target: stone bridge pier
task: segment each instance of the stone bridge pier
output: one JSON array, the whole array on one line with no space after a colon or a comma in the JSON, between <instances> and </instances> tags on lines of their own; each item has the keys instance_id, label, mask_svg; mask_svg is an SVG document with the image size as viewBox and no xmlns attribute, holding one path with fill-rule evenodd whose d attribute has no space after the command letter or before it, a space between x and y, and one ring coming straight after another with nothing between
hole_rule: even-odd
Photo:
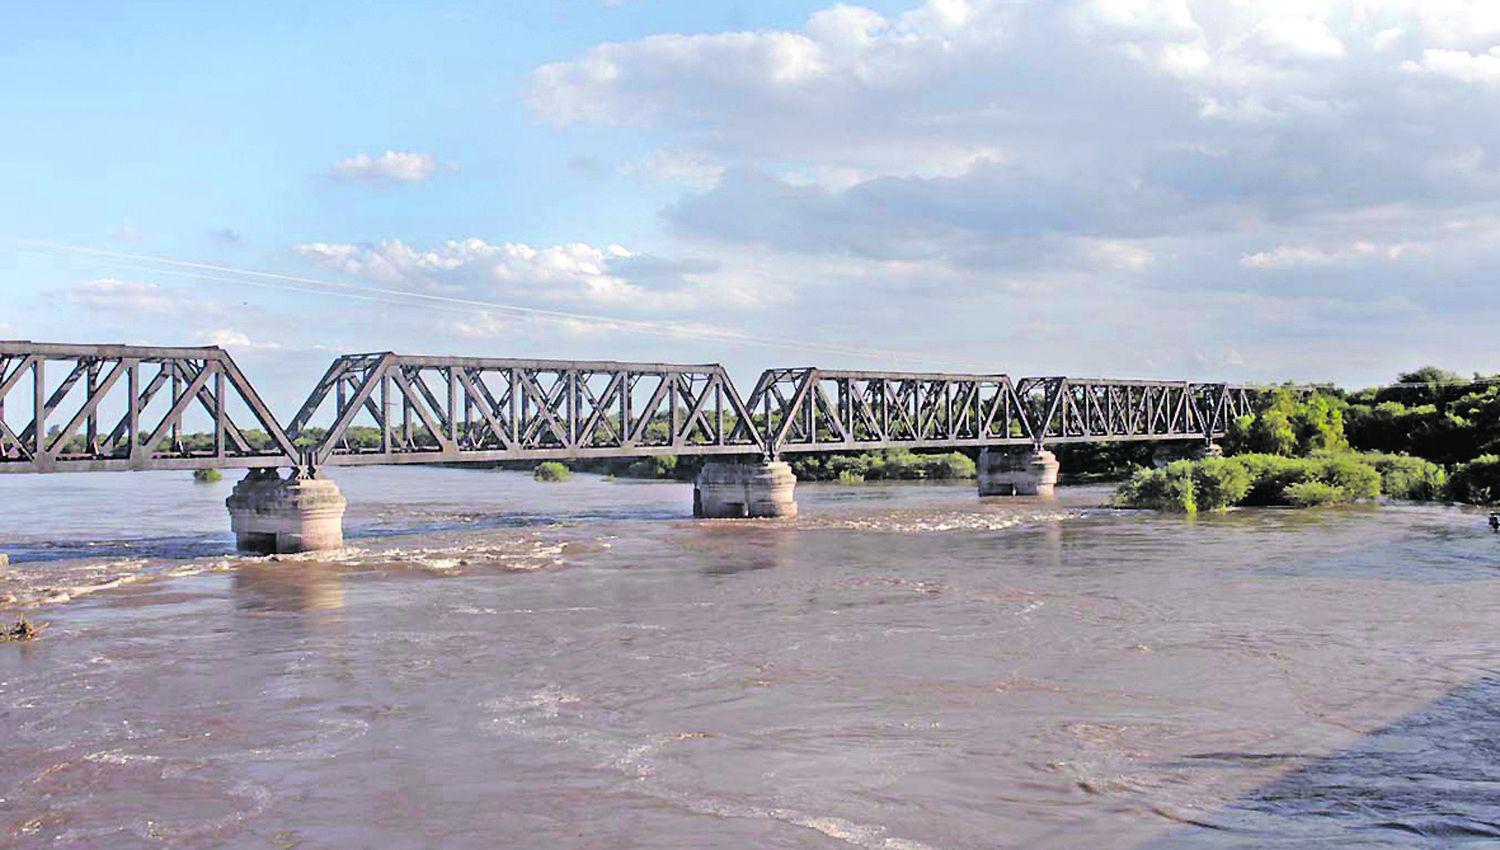
<instances>
[{"instance_id":1,"label":"stone bridge pier","mask_svg":"<svg viewBox=\"0 0 1500 850\"><path fill-rule=\"evenodd\" d=\"M980 497L995 496L1054 496L1060 465L1053 453L1043 448L1023 449L982 448L977 465L978 489Z\"/></svg>"},{"instance_id":2,"label":"stone bridge pier","mask_svg":"<svg viewBox=\"0 0 1500 850\"><path fill-rule=\"evenodd\" d=\"M336 483L314 468L296 468L283 479L275 468L251 469L235 487L226 502L239 551L266 554L283 554L342 548L343 544L342 521L347 503Z\"/></svg>"},{"instance_id":3,"label":"stone bridge pier","mask_svg":"<svg viewBox=\"0 0 1500 850\"><path fill-rule=\"evenodd\" d=\"M796 516L798 508L794 498L796 479L788 463L776 459L741 463L712 461L704 464L694 483L694 515L703 518L767 518Z\"/></svg>"}]
</instances>

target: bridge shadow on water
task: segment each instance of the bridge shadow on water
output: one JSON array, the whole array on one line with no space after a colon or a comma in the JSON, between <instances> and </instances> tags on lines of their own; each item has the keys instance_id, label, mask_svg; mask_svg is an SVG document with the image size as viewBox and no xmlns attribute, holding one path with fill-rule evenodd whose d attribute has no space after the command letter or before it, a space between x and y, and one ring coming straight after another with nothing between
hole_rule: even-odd
<instances>
[{"instance_id":1,"label":"bridge shadow on water","mask_svg":"<svg viewBox=\"0 0 1500 850\"><path fill-rule=\"evenodd\" d=\"M1205 850L1422 847L1500 847L1500 674L1492 674L1457 688L1427 706L1376 731L1346 749L1309 762L1210 815L1194 818L1192 823L1136 850ZM1191 768L1217 763L1227 769L1268 760L1295 759L1295 755L1268 753L1205 753L1168 766Z\"/></svg>"}]
</instances>

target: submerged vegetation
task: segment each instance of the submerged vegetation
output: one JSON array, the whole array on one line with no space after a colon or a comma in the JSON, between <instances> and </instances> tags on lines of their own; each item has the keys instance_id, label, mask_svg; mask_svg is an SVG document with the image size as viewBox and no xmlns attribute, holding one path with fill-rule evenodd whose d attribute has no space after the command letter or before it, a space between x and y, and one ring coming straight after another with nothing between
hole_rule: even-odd
<instances>
[{"instance_id":1,"label":"submerged vegetation","mask_svg":"<svg viewBox=\"0 0 1500 850\"><path fill-rule=\"evenodd\" d=\"M0 642L22 642L36 639L46 628L48 624L34 624L22 617L11 626L0 628Z\"/></svg>"},{"instance_id":2,"label":"submerged vegetation","mask_svg":"<svg viewBox=\"0 0 1500 850\"><path fill-rule=\"evenodd\" d=\"M536 465L533 474L535 480L541 482L560 482L567 481L571 476L571 470L565 465L556 461L545 461Z\"/></svg>"}]
</instances>

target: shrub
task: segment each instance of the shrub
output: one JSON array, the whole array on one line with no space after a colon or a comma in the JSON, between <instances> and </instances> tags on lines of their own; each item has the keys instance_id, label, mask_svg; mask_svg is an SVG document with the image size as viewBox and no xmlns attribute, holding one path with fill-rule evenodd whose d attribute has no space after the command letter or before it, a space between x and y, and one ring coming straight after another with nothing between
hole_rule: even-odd
<instances>
[{"instance_id":1,"label":"shrub","mask_svg":"<svg viewBox=\"0 0 1500 850\"><path fill-rule=\"evenodd\" d=\"M1193 463L1189 461L1179 461L1159 469L1140 468L1117 492L1117 503L1126 507L1147 508L1186 513L1195 513L1197 509L1194 488Z\"/></svg>"},{"instance_id":2,"label":"shrub","mask_svg":"<svg viewBox=\"0 0 1500 850\"><path fill-rule=\"evenodd\" d=\"M544 461L536 466L533 475L535 480L541 482L560 482L567 481L571 476L571 470L565 465L556 461Z\"/></svg>"},{"instance_id":3,"label":"shrub","mask_svg":"<svg viewBox=\"0 0 1500 850\"><path fill-rule=\"evenodd\" d=\"M1250 489L1252 480L1249 470L1242 464L1232 459L1208 458L1193 464L1192 475L1193 500L1199 509L1222 511L1240 502Z\"/></svg>"},{"instance_id":4,"label":"shrub","mask_svg":"<svg viewBox=\"0 0 1500 850\"><path fill-rule=\"evenodd\" d=\"M1283 492L1283 498L1289 504L1300 507L1307 507L1347 501L1346 493L1339 487L1322 481L1308 480L1288 485Z\"/></svg>"},{"instance_id":5,"label":"shrub","mask_svg":"<svg viewBox=\"0 0 1500 850\"><path fill-rule=\"evenodd\" d=\"M939 479L963 479L976 477L977 469L975 461L962 453L957 451L944 454L923 456L922 467L926 478Z\"/></svg>"},{"instance_id":6,"label":"shrub","mask_svg":"<svg viewBox=\"0 0 1500 850\"><path fill-rule=\"evenodd\" d=\"M1278 505L1286 504L1283 494L1288 486L1311 479L1312 465L1308 460L1265 454L1250 454L1234 457L1233 461L1246 468L1251 480L1251 486L1240 504L1257 506Z\"/></svg>"},{"instance_id":7,"label":"shrub","mask_svg":"<svg viewBox=\"0 0 1500 850\"><path fill-rule=\"evenodd\" d=\"M661 479L673 477L678 464L678 458L674 455L644 457L633 461L621 472L624 476L634 478Z\"/></svg>"},{"instance_id":8,"label":"shrub","mask_svg":"<svg viewBox=\"0 0 1500 850\"><path fill-rule=\"evenodd\" d=\"M846 469L839 472L837 479L840 484L853 484L862 483L864 479L863 475L852 470Z\"/></svg>"},{"instance_id":9,"label":"shrub","mask_svg":"<svg viewBox=\"0 0 1500 850\"><path fill-rule=\"evenodd\" d=\"M1145 507L1190 513L1200 510L1223 510L1236 505L1284 505L1307 506L1374 498L1382 492L1383 477L1374 460L1350 453L1322 453L1305 459L1266 454L1250 454L1227 458L1209 458L1198 461L1179 461L1159 470L1141 470L1117 492L1117 503L1128 507ZM1441 478L1441 468L1420 460L1394 457L1381 460L1390 466L1393 486L1410 484L1405 492L1414 492ZM1500 464L1497 464L1496 495L1500 497Z\"/></svg>"},{"instance_id":10,"label":"shrub","mask_svg":"<svg viewBox=\"0 0 1500 850\"><path fill-rule=\"evenodd\" d=\"M1342 491L1344 497L1341 501L1352 501L1377 498L1381 492L1382 475L1368 461L1354 454L1340 453L1320 455L1315 458L1315 467L1313 472L1315 479L1328 484Z\"/></svg>"},{"instance_id":11,"label":"shrub","mask_svg":"<svg viewBox=\"0 0 1500 850\"><path fill-rule=\"evenodd\" d=\"M1447 483L1447 496L1453 500L1475 504L1493 504L1500 499L1500 456L1488 454L1479 456L1467 463L1462 464L1456 468Z\"/></svg>"},{"instance_id":12,"label":"shrub","mask_svg":"<svg viewBox=\"0 0 1500 850\"><path fill-rule=\"evenodd\" d=\"M1366 454L1361 456L1378 471L1381 477L1381 492L1390 497L1416 501L1426 501L1441 498L1445 491L1448 476L1442 466L1421 458L1394 454Z\"/></svg>"},{"instance_id":13,"label":"shrub","mask_svg":"<svg viewBox=\"0 0 1500 850\"><path fill-rule=\"evenodd\" d=\"M196 482L205 483L217 482L222 480L222 473L216 469L199 469L193 471L193 477Z\"/></svg>"}]
</instances>

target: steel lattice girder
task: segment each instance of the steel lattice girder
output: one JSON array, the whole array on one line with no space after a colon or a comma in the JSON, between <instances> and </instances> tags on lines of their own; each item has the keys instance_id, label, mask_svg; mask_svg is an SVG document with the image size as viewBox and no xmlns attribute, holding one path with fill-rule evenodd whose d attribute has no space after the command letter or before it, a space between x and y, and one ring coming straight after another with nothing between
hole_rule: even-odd
<instances>
[{"instance_id":1,"label":"steel lattice girder","mask_svg":"<svg viewBox=\"0 0 1500 850\"><path fill-rule=\"evenodd\" d=\"M1004 374L982 375L832 371L798 367L764 372L747 402L765 429L765 440L773 454L832 450L993 446L1141 440L1210 440L1223 434L1232 418L1250 411L1249 389L1226 384L1033 377L1014 382Z\"/></svg>"},{"instance_id":2,"label":"steel lattice girder","mask_svg":"<svg viewBox=\"0 0 1500 850\"><path fill-rule=\"evenodd\" d=\"M766 446L727 374L717 365L435 357L384 353L342 356L333 363L288 428L294 437L308 433L308 423L333 395L334 425L320 436L305 462L314 465L623 457L672 454L765 454ZM363 418L379 437L377 445L361 444L354 430Z\"/></svg>"},{"instance_id":3,"label":"steel lattice girder","mask_svg":"<svg viewBox=\"0 0 1500 850\"><path fill-rule=\"evenodd\" d=\"M385 352L336 357L286 429L281 428L229 355L217 347L177 348L0 342L0 472L226 468L526 460L685 454L778 456L783 453L890 448L950 448L1138 440L1213 440L1237 416L1250 412L1253 389L1229 384L960 374L823 370L811 367L766 370L745 401L720 365L411 356ZM183 416L196 407L213 421L211 447L183 443ZM266 436L253 442L228 413L231 401L240 404ZM17 429L5 419L7 397L32 418ZM99 422L112 397L119 420L106 433ZM65 373L55 386L48 386L49 365L61 362ZM325 430L310 423L328 406L334 422ZM158 415L152 403L164 401L167 409Z\"/></svg>"},{"instance_id":4,"label":"steel lattice girder","mask_svg":"<svg viewBox=\"0 0 1500 850\"><path fill-rule=\"evenodd\" d=\"M67 345L0 341L0 472L52 472L293 466L298 451L229 355L217 347L186 348L109 345ZM183 417L196 406L212 420L212 444L194 447L182 443ZM230 414L229 406L238 401L266 436L254 446ZM28 412L29 420L17 431L5 417L6 400ZM49 388L49 374L60 374L63 379Z\"/></svg>"}]
</instances>

